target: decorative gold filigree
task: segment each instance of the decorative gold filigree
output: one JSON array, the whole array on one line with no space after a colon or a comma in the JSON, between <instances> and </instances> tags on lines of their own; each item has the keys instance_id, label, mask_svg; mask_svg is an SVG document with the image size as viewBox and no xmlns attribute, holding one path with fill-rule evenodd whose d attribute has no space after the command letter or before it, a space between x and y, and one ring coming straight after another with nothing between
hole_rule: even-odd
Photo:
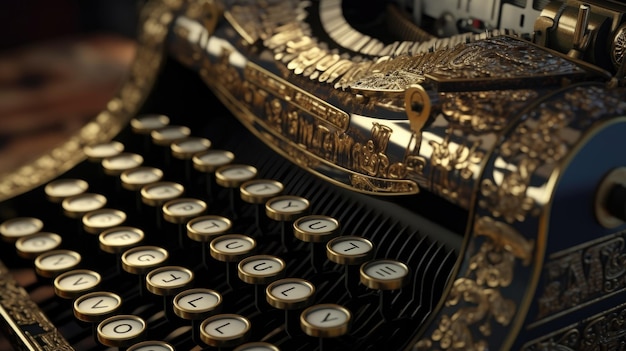
<instances>
[{"instance_id":1,"label":"decorative gold filigree","mask_svg":"<svg viewBox=\"0 0 626 351\"><path fill-rule=\"evenodd\" d=\"M615 350L623 350L626 343L626 305L622 304L586 319L580 322L566 327L536 339L524 345L521 351L541 351L545 350L574 351L592 351Z\"/></svg>"},{"instance_id":2,"label":"decorative gold filigree","mask_svg":"<svg viewBox=\"0 0 626 351\"><path fill-rule=\"evenodd\" d=\"M510 286L514 277L514 271L517 259L521 259L524 266L529 265L533 252L533 241L525 239L516 229L502 222L495 221L489 217L482 217L477 220L474 230L477 236L482 236L486 237L475 254L470 257L468 270L464 276L455 280L446 301L446 306L453 306L464 305L449 316L445 315L441 318L437 327L432 333L431 340L424 339L417 344L417 350L425 350L430 349L434 346L433 341L438 343L442 350L489 350L489 345L471 330L470 326L478 324L478 329L484 338L491 335L493 323L505 326L509 325L516 312L517 307L515 301L505 297L499 289Z\"/></svg>"},{"instance_id":3,"label":"decorative gold filigree","mask_svg":"<svg viewBox=\"0 0 626 351\"><path fill-rule=\"evenodd\" d=\"M571 311L579 306L592 300L596 301L605 298L618 291L626 291L626 232L618 235L611 235L600 240L580 246L574 250L568 250L550 255L551 259L546 263L543 271L544 289L538 300L538 310L537 321L559 312Z\"/></svg>"}]
</instances>

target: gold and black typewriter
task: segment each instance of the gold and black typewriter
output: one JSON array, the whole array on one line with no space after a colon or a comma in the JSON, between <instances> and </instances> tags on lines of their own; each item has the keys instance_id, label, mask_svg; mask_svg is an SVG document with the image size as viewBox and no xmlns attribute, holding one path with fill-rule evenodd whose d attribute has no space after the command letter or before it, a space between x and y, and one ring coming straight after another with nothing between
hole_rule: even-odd
<instances>
[{"instance_id":1,"label":"gold and black typewriter","mask_svg":"<svg viewBox=\"0 0 626 351\"><path fill-rule=\"evenodd\" d=\"M626 3L606 0L397 1L317 0L309 1L158 0L143 5L137 55L126 81L107 107L65 143L27 165L0 176L0 303L1 325L16 350L236 350L240 351L301 350L624 350L626 342ZM11 272L22 269L35 270L36 280L19 287Z\"/></svg>"}]
</instances>

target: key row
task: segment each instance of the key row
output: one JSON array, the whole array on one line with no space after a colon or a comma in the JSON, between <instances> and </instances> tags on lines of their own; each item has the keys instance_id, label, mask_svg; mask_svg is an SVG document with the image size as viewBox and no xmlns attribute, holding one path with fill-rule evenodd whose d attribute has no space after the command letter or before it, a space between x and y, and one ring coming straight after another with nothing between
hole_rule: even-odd
<instances>
[{"instance_id":1,"label":"key row","mask_svg":"<svg viewBox=\"0 0 626 351\"><path fill-rule=\"evenodd\" d=\"M251 337L252 324L246 317L236 314L217 314L203 320L199 327L201 341L207 345L218 347L236 347L234 351L279 351L278 347L266 342L254 342L244 343ZM102 320L97 326L97 337L99 342L106 346L119 347L128 347L128 351L169 350L174 350L173 346L163 341L143 341L147 332L147 323L140 317L133 315L115 315ZM311 306L302 312L299 317L301 329L309 336L320 338L331 338L343 336L349 331L352 321L352 315L350 311L341 305L333 304L321 304ZM96 309L108 309L121 303L115 294L103 292L97 292L75 301L75 314L79 317L84 317L83 310L90 311ZM199 293L191 290L189 295L181 298L192 298L196 300L204 296L194 296Z\"/></svg>"}]
</instances>

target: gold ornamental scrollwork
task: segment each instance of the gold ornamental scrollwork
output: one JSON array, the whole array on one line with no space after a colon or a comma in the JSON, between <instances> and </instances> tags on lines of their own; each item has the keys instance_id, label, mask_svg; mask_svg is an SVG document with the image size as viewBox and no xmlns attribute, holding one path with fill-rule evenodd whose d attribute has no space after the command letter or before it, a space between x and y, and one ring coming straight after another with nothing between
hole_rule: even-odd
<instances>
[{"instance_id":1,"label":"gold ornamental scrollwork","mask_svg":"<svg viewBox=\"0 0 626 351\"><path fill-rule=\"evenodd\" d=\"M549 194L554 190L548 187L551 175L572 151L588 128L595 123L626 114L626 108L619 91L607 90L597 85L582 85L565 89L550 96L523 114L519 122L507 136L486 167L481 184L468 245L458 276L452 281L447 299L425 335L415 345L414 350L484 350L510 346L528 311L529 303L524 296L533 292L540 272L537 258L542 258L547 229L542 227L543 214L549 203L542 194ZM614 238L585 249L585 257L592 259L586 268L577 266L575 262L583 262L580 250L554 257L546 266L546 275L553 278L555 284L548 284L540 302L541 318L594 297L597 290L616 292L623 288L625 259L623 238ZM565 279L570 281L573 276L579 281L569 295L563 295L563 286L554 285ZM591 325L606 327L605 322L591 324L579 334L597 341L595 328ZM580 273L593 268L595 273L588 279ZM610 338L623 340L623 336L604 333ZM553 340L544 340L542 347L548 347ZM623 327L611 326L619 333L623 333ZM621 318L611 318L615 323L624 323ZM513 281L524 289L512 287ZM580 300L585 293L588 298Z\"/></svg>"},{"instance_id":2,"label":"gold ornamental scrollwork","mask_svg":"<svg viewBox=\"0 0 626 351\"><path fill-rule=\"evenodd\" d=\"M584 351L623 350L626 343L626 304L622 304L586 319L531 341L527 343L523 346L522 351L541 351L545 350Z\"/></svg>"},{"instance_id":3,"label":"gold ornamental scrollwork","mask_svg":"<svg viewBox=\"0 0 626 351\"><path fill-rule=\"evenodd\" d=\"M485 338L491 336L494 324L509 326L517 310L517 302L503 295L501 289L510 286L513 281L517 260L521 260L524 267L530 264L534 251L534 242L525 238L514 228L507 224L485 216L478 219L474 227L475 236L485 237L476 253L470 257L468 270L465 276L455 280L446 300L446 306L451 307L460 306L453 314L442 316L430 339L423 339L416 346L416 350L428 350L437 349L434 344L438 343L441 350L459 350L480 351L490 349ZM477 326L479 334L472 330L471 326ZM480 334L484 338L477 338Z\"/></svg>"}]
</instances>

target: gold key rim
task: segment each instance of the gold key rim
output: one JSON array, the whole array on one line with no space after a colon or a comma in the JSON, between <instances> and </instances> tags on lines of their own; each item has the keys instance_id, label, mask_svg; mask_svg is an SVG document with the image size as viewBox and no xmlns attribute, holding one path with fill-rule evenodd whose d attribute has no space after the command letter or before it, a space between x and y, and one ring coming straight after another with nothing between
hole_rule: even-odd
<instances>
[{"instance_id":1,"label":"gold key rim","mask_svg":"<svg viewBox=\"0 0 626 351\"><path fill-rule=\"evenodd\" d=\"M205 151L211 148L212 143L209 139L200 137L186 137L186 138L173 142L170 147L172 154L175 158L186 160L188 159L192 159L195 154ZM197 143L198 147L191 150L185 148L182 144L189 143Z\"/></svg>"},{"instance_id":2,"label":"gold key rim","mask_svg":"<svg viewBox=\"0 0 626 351\"><path fill-rule=\"evenodd\" d=\"M120 210L108 208L104 208L92 211L91 211L83 215L82 220L83 226L85 231L91 234L98 234L105 230L122 225L126 221L127 217L126 213ZM108 215L114 218L108 223L100 223L95 219L99 217L104 215Z\"/></svg>"},{"instance_id":3,"label":"gold key rim","mask_svg":"<svg viewBox=\"0 0 626 351\"><path fill-rule=\"evenodd\" d=\"M315 286L310 282L301 278L283 278L270 283L266 288L266 301L272 306L279 309L287 310L298 309L309 305L315 295ZM305 296L297 297L299 298L287 299L273 294L273 290L283 285L287 285L289 284L296 284L307 287L309 289L309 293Z\"/></svg>"},{"instance_id":4,"label":"gold key rim","mask_svg":"<svg viewBox=\"0 0 626 351\"><path fill-rule=\"evenodd\" d=\"M302 241L316 243L326 242L339 235L340 227L339 221L333 217L322 215L308 215L296 219L293 224L294 236ZM324 231L307 230L302 226L309 221L315 221L320 220L331 222L335 227Z\"/></svg>"},{"instance_id":5,"label":"gold key rim","mask_svg":"<svg viewBox=\"0 0 626 351\"><path fill-rule=\"evenodd\" d=\"M225 166L230 164L235 160L235 155L231 152L227 150L219 150L211 149L196 154L192 157L193 167L197 170L201 172L208 173L212 173L216 171L219 167ZM215 155L218 154L224 156L223 162L208 163L204 158L210 155Z\"/></svg>"},{"instance_id":6,"label":"gold key rim","mask_svg":"<svg viewBox=\"0 0 626 351\"><path fill-rule=\"evenodd\" d=\"M120 174L120 180L123 188L128 190L135 191L140 190L143 186L161 181L164 175L163 170L153 167L142 166L127 170L126 170ZM133 174L140 173L140 172L151 173L154 177L151 179L142 181L138 181L137 179L133 178Z\"/></svg>"},{"instance_id":7,"label":"gold key rim","mask_svg":"<svg viewBox=\"0 0 626 351\"><path fill-rule=\"evenodd\" d=\"M80 320L86 322L99 322L107 318L116 312L122 304L122 300L120 296L112 292L104 291L97 291L85 294L78 297L73 304L73 309L75 317ZM103 297L109 298L115 301L115 306L108 308L110 306L102 307L97 307L104 309L101 311L94 312L93 308L88 310L81 307L83 303L91 299L97 298L101 298ZM99 305L100 302L96 302L93 306Z\"/></svg>"},{"instance_id":8,"label":"gold key rim","mask_svg":"<svg viewBox=\"0 0 626 351\"><path fill-rule=\"evenodd\" d=\"M164 219L169 222L177 224L186 223L190 219L195 217L201 215L206 212L207 208L207 204L203 201L199 199L193 198L178 198L169 201L163 204L162 208L163 214ZM186 203L195 206L190 213L184 214L180 214L175 212L174 207L181 205Z\"/></svg>"},{"instance_id":9,"label":"gold key rim","mask_svg":"<svg viewBox=\"0 0 626 351\"><path fill-rule=\"evenodd\" d=\"M300 318L301 329L309 336L325 338L329 338L341 336L347 333L350 327L352 320L352 314L348 309L341 305L328 303L310 306L301 313ZM311 322L308 317L312 314L321 310L333 310L338 311L344 315L346 320L339 325L335 325L328 327L319 326Z\"/></svg>"},{"instance_id":10,"label":"gold key rim","mask_svg":"<svg viewBox=\"0 0 626 351\"><path fill-rule=\"evenodd\" d=\"M44 191L49 201L57 203L62 202L65 198L78 195L88 191L89 185L85 180L72 178L65 178L63 179L59 179L46 184ZM59 188L67 184L70 184L74 186L75 189L70 193L59 191Z\"/></svg>"},{"instance_id":11,"label":"gold key rim","mask_svg":"<svg viewBox=\"0 0 626 351\"><path fill-rule=\"evenodd\" d=\"M280 351L280 349L274 345L266 342L251 342L239 346L232 351L249 351L253 349L256 351L260 348L263 348L267 350L265 351Z\"/></svg>"},{"instance_id":12,"label":"gold key rim","mask_svg":"<svg viewBox=\"0 0 626 351\"><path fill-rule=\"evenodd\" d=\"M147 205L152 206L160 206L166 202L174 199L179 197L183 195L185 190L184 186L178 183L166 181L162 181L160 182L152 183L141 188L140 192L142 197L142 202ZM168 187L175 190L170 196L157 196L150 192L160 187Z\"/></svg>"},{"instance_id":13,"label":"gold key rim","mask_svg":"<svg viewBox=\"0 0 626 351\"><path fill-rule=\"evenodd\" d=\"M224 234L232 228L232 221L225 217L217 215L206 215L191 219L186 225L187 232L187 236L191 239L198 242L208 242L216 237ZM223 223L224 227L218 230L214 231L203 231L196 228L196 225L206 221L214 221Z\"/></svg>"},{"instance_id":14,"label":"gold key rim","mask_svg":"<svg viewBox=\"0 0 626 351\"><path fill-rule=\"evenodd\" d=\"M77 269L75 270L70 270L56 276L53 283L54 287L55 294L60 297L68 299L72 299L77 297L81 295L86 292L95 288L100 284L102 280L101 275L97 272L91 270L85 269ZM95 280L91 283L85 283L86 285L80 288L72 289L68 289L63 286L63 280L76 275L84 275L91 276ZM77 286L75 283L73 285Z\"/></svg>"},{"instance_id":15,"label":"gold key rim","mask_svg":"<svg viewBox=\"0 0 626 351\"><path fill-rule=\"evenodd\" d=\"M107 318L99 323L97 329L97 337L99 342L107 346L116 347L125 347L140 341L145 337L146 329L146 322L140 317L133 315L118 315ZM139 325L139 330L131 334L126 334L129 332L125 332L123 337L117 337L106 334L103 330L109 325L120 320L131 321ZM131 326L128 322L125 324Z\"/></svg>"},{"instance_id":16,"label":"gold key rim","mask_svg":"<svg viewBox=\"0 0 626 351\"><path fill-rule=\"evenodd\" d=\"M110 157L116 156L123 152L125 148L124 144L117 141L111 141L107 142L97 143L85 146L83 150L89 161L94 162L100 162L104 159Z\"/></svg>"},{"instance_id":17,"label":"gold key rim","mask_svg":"<svg viewBox=\"0 0 626 351\"><path fill-rule=\"evenodd\" d=\"M163 266L154 269L149 272L146 277L146 286L147 290L154 294L162 296L167 296L174 295L188 288L193 283L194 277L194 273L190 269L180 266ZM168 271L177 272L181 272L187 275L187 278L175 284L163 284L153 281L153 278L157 275Z\"/></svg>"},{"instance_id":18,"label":"gold key rim","mask_svg":"<svg viewBox=\"0 0 626 351\"><path fill-rule=\"evenodd\" d=\"M34 234L39 232L43 229L44 223L40 219L33 217L17 217L5 221L0 224L0 234L5 242L9 242L12 243L23 237L27 237ZM25 230L17 230L12 227L16 226L22 224L28 224L31 229Z\"/></svg>"},{"instance_id":19,"label":"gold key rim","mask_svg":"<svg viewBox=\"0 0 626 351\"><path fill-rule=\"evenodd\" d=\"M217 314L206 319L201 323L200 330L200 337L202 341L208 345L216 347L227 347L236 345L246 341L249 337L251 332L251 324L249 320L243 316L236 314ZM208 333L206 330L212 323L221 320L227 320L229 319L241 322L244 326L241 331L233 335L220 336Z\"/></svg>"},{"instance_id":20,"label":"gold key rim","mask_svg":"<svg viewBox=\"0 0 626 351\"><path fill-rule=\"evenodd\" d=\"M75 251L63 249L55 250L48 251L37 256L34 262L37 273L41 276L47 278L52 278L64 272L72 269L79 265L82 259L81 255ZM66 266L62 266L56 269L44 266L43 261L53 256L65 256L70 257L74 260L73 264Z\"/></svg>"},{"instance_id":21,"label":"gold key rim","mask_svg":"<svg viewBox=\"0 0 626 351\"><path fill-rule=\"evenodd\" d=\"M210 242L210 252L211 256L217 260L224 262L234 262L238 261L247 256L256 249L256 241L251 237L246 235L240 234L226 234L217 237ZM218 245L227 240L242 240L248 243L250 245L243 250L239 251L225 251L218 247Z\"/></svg>"},{"instance_id":22,"label":"gold key rim","mask_svg":"<svg viewBox=\"0 0 626 351\"><path fill-rule=\"evenodd\" d=\"M105 174L113 176L117 176L121 175L124 171L136 168L142 165L144 161L144 157L136 153L124 152L115 156L104 158L101 163ZM116 160L117 161L124 158L128 159L133 163L121 165L116 164Z\"/></svg>"},{"instance_id":23,"label":"gold key rim","mask_svg":"<svg viewBox=\"0 0 626 351\"><path fill-rule=\"evenodd\" d=\"M166 342L158 340L151 340L149 341L144 341L134 344L126 349L126 351L153 351L152 347L160 347L165 349L168 351L175 351L175 348L173 346Z\"/></svg>"},{"instance_id":24,"label":"gold key rim","mask_svg":"<svg viewBox=\"0 0 626 351\"><path fill-rule=\"evenodd\" d=\"M238 188L245 182L255 178L258 172L256 168L250 165L242 164L229 164L220 167L215 171L215 175L216 183L222 187L231 188ZM228 175L230 171L239 169L247 173L243 176L234 178Z\"/></svg>"},{"instance_id":25,"label":"gold key rim","mask_svg":"<svg viewBox=\"0 0 626 351\"><path fill-rule=\"evenodd\" d=\"M255 256L250 256L243 259L238 263L238 277L247 284L266 284L281 278L285 275L286 262L277 256L267 255L253 255ZM244 266L255 261L271 261L279 265L280 269L274 273L274 271L265 274L261 273L253 273L246 270Z\"/></svg>"},{"instance_id":26,"label":"gold key rim","mask_svg":"<svg viewBox=\"0 0 626 351\"><path fill-rule=\"evenodd\" d=\"M128 249L121 256L123 270L132 274L144 274L165 263L169 258L169 253L166 249L156 246L139 246ZM158 260L153 254L154 261L150 260L143 260L143 262L152 262L140 265L134 262L131 262L130 256L143 252L145 252L141 255L149 255L156 252L162 256ZM138 257L137 261L142 261Z\"/></svg>"},{"instance_id":27,"label":"gold key rim","mask_svg":"<svg viewBox=\"0 0 626 351\"><path fill-rule=\"evenodd\" d=\"M131 247L136 245L140 242L145 238L145 233L141 229L133 227L127 226L120 226L105 230L99 234L99 248L106 252L114 254L122 252ZM116 244L107 239L110 236L122 232L132 232L135 236L134 240L124 245Z\"/></svg>"},{"instance_id":28,"label":"gold key rim","mask_svg":"<svg viewBox=\"0 0 626 351\"><path fill-rule=\"evenodd\" d=\"M272 179L255 179L244 182L240 187L240 193L241 199L248 203L255 204L264 204L268 200L273 197L280 195L284 189L284 185L280 182ZM259 184L270 184L278 189L272 193L265 194L261 193L256 193L250 189L252 187Z\"/></svg>"},{"instance_id":29,"label":"gold key rim","mask_svg":"<svg viewBox=\"0 0 626 351\"><path fill-rule=\"evenodd\" d=\"M168 116L161 114L150 114L146 115L142 115L132 119L130 122L132 131L137 134L150 134L153 130L160 129L165 127L170 124L170 119Z\"/></svg>"},{"instance_id":30,"label":"gold key rim","mask_svg":"<svg viewBox=\"0 0 626 351\"><path fill-rule=\"evenodd\" d=\"M329 241L326 245L327 258L331 261L339 264L350 265L354 265L361 264L372 259L374 255L374 246L372 242L365 238L357 236L340 236ZM335 249L335 245L345 241L358 241L370 248L365 252L354 255L350 255L340 252Z\"/></svg>"},{"instance_id":31,"label":"gold key rim","mask_svg":"<svg viewBox=\"0 0 626 351\"><path fill-rule=\"evenodd\" d=\"M71 218L79 218L88 212L100 209L105 206L107 202L107 198L103 195L95 193L84 193L66 198L62 201L62 207L65 215ZM95 201L95 205L87 208L80 206L76 206L74 203L81 200L88 199L89 197L93 201Z\"/></svg>"},{"instance_id":32,"label":"gold key rim","mask_svg":"<svg viewBox=\"0 0 626 351\"><path fill-rule=\"evenodd\" d=\"M275 197L268 200L265 205L266 215L270 218L277 221L291 221L307 213L310 206L310 202L305 198L299 196L291 195L283 195ZM289 206L293 202L297 202L303 205L299 209L286 211L285 208L280 209L276 208L277 204L285 201L289 202Z\"/></svg>"},{"instance_id":33,"label":"gold key rim","mask_svg":"<svg viewBox=\"0 0 626 351\"><path fill-rule=\"evenodd\" d=\"M15 243L16 249L19 256L23 258L30 259L34 258L43 253L49 251L54 250L58 248L62 242L62 237L56 233L46 232L39 232L34 234L24 237L19 238ZM30 241L39 239L41 238L45 238L49 239L52 245L48 245L44 246L40 249L34 249L28 244Z\"/></svg>"},{"instance_id":34,"label":"gold key rim","mask_svg":"<svg viewBox=\"0 0 626 351\"><path fill-rule=\"evenodd\" d=\"M169 125L165 126L165 127L153 130L150 133L153 143L160 146L168 146L177 141L183 139L187 137L191 134L191 130L187 126ZM165 133L173 131L180 133L177 135L168 135Z\"/></svg>"},{"instance_id":35,"label":"gold key rim","mask_svg":"<svg viewBox=\"0 0 626 351\"><path fill-rule=\"evenodd\" d=\"M218 292L214 290L206 288L197 288L193 289L189 289L181 292L176 295L173 300L173 309L176 315L187 320L195 320L204 319L217 312L221 309L222 295ZM202 309L194 309L186 308L181 304L181 300L186 297L195 294L202 294L209 295L215 298L216 300L215 304L209 307Z\"/></svg>"},{"instance_id":36,"label":"gold key rim","mask_svg":"<svg viewBox=\"0 0 626 351\"><path fill-rule=\"evenodd\" d=\"M360 282L371 289L382 290L394 290L399 289L405 285L409 278L410 269L407 265L400 261L389 259L379 259L363 263L360 268ZM404 274L397 277L385 278L378 277L368 273L368 269L372 266L383 264L393 265L402 270L404 270ZM385 269L384 273L389 273ZM395 274L395 271L391 272Z\"/></svg>"}]
</instances>

